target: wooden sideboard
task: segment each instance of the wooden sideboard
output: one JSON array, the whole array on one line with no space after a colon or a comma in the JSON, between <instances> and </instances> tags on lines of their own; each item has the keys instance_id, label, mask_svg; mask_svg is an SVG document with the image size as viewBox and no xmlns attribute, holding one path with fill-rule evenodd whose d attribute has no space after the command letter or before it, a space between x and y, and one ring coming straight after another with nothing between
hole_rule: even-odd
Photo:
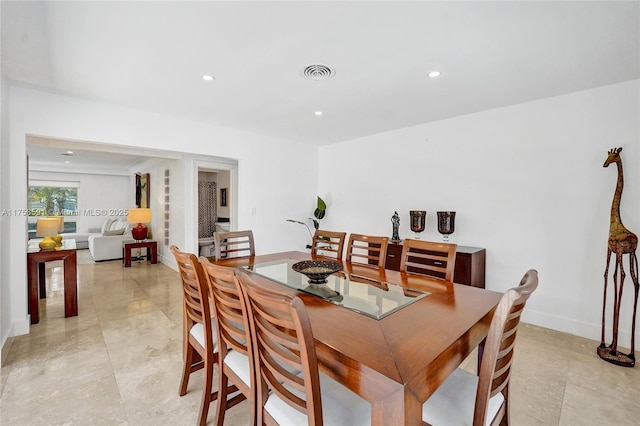
<instances>
[{"instance_id":1,"label":"wooden sideboard","mask_svg":"<svg viewBox=\"0 0 640 426\"><path fill-rule=\"evenodd\" d=\"M455 267L454 272L454 282L481 288L485 288L485 277L486 249L482 248L462 246L457 246ZM399 270L403 245L400 241L400 243L388 243L387 257L385 264L385 269Z\"/></svg>"}]
</instances>

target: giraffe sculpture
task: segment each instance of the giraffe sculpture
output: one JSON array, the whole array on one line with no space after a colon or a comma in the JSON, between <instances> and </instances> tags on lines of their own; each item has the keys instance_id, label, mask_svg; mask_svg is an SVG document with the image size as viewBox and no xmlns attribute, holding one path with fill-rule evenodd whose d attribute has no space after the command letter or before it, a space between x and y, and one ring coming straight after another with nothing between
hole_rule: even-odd
<instances>
[{"instance_id":1,"label":"giraffe sculpture","mask_svg":"<svg viewBox=\"0 0 640 426\"><path fill-rule=\"evenodd\" d=\"M622 148L614 148L608 152L608 156L603 167L607 167L616 162L618 173L617 183L611 208L609 236L608 240L607 259L604 277L604 288L601 343L597 350L598 355L605 361L622 366L631 367L635 366L635 323L639 289L638 274L638 263L636 255L636 250L638 243L638 237L623 226L620 216L620 202L623 189L623 169L620 154ZM627 355L618 351L618 336L619 314L624 281L626 276L623 266L623 258L624 254L629 254L629 269L635 290L635 295L633 311L631 337L631 353ZM615 266L613 276L613 294L614 298L613 315L613 337L611 345L605 346L605 315L608 275L609 267L612 253L615 253Z\"/></svg>"}]
</instances>

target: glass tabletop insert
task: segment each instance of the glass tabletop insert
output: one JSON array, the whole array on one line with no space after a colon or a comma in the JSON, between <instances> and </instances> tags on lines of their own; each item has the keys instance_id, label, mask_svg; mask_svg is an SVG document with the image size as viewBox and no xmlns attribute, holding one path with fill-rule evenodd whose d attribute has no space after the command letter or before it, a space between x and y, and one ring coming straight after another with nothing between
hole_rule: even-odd
<instances>
[{"instance_id":1,"label":"glass tabletop insert","mask_svg":"<svg viewBox=\"0 0 640 426\"><path fill-rule=\"evenodd\" d=\"M310 294L364 315L377 319L381 319L397 310L430 294L424 291L403 287L360 275L350 274L343 270L328 276L326 284L310 284L307 276L292 269L292 265L300 261L295 259L284 259L276 261L256 264L244 268L249 271L297 290Z\"/></svg>"}]
</instances>

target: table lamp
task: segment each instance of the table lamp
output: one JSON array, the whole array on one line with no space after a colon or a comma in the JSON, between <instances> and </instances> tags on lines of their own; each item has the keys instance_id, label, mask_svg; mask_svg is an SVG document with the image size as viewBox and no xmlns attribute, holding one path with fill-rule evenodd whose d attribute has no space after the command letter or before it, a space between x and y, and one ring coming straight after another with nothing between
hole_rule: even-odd
<instances>
[{"instance_id":1,"label":"table lamp","mask_svg":"<svg viewBox=\"0 0 640 426\"><path fill-rule=\"evenodd\" d=\"M59 234L64 230L64 217L62 216L47 216L47 218L49 218L54 219L58 221L58 234L52 237L56 244L56 247L60 247L62 246L62 242L63 236Z\"/></svg>"},{"instance_id":2,"label":"table lamp","mask_svg":"<svg viewBox=\"0 0 640 426\"><path fill-rule=\"evenodd\" d=\"M143 224L151 222L152 214L151 209L147 208L134 208L128 210L127 222L132 223L138 223L132 230L132 235L135 240L140 241L144 240L148 234L148 228Z\"/></svg>"},{"instance_id":3,"label":"table lamp","mask_svg":"<svg viewBox=\"0 0 640 426\"><path fill-rule=\"evenodd\" d=\"M36 228L36 237L44 237L42 241L38 244L41 250L54 250L56 246L56 242L50 237L57 236L59 228L58 219L54 218L38 218Z\"/></svg>"}]
</instances>

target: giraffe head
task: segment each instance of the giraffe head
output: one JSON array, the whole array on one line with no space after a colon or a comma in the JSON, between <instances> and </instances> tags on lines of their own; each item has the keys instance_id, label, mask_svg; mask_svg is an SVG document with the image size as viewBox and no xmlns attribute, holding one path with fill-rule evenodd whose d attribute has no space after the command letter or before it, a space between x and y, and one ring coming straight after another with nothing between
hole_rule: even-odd
<instances>
[{"instance_id":1,"label":"giraffe head","mask_svg":"<svg viewBox=\"0 0 640 426\"><path fill-rule=\"evenodd\" d=\"M609 151L608 152L608 156L603 165L603 167L608 167L611 163L618 162L620 161L620 157L619 154L622 150L621 146L620 148L614 148Z\"/></svg>"}]
</instances>

